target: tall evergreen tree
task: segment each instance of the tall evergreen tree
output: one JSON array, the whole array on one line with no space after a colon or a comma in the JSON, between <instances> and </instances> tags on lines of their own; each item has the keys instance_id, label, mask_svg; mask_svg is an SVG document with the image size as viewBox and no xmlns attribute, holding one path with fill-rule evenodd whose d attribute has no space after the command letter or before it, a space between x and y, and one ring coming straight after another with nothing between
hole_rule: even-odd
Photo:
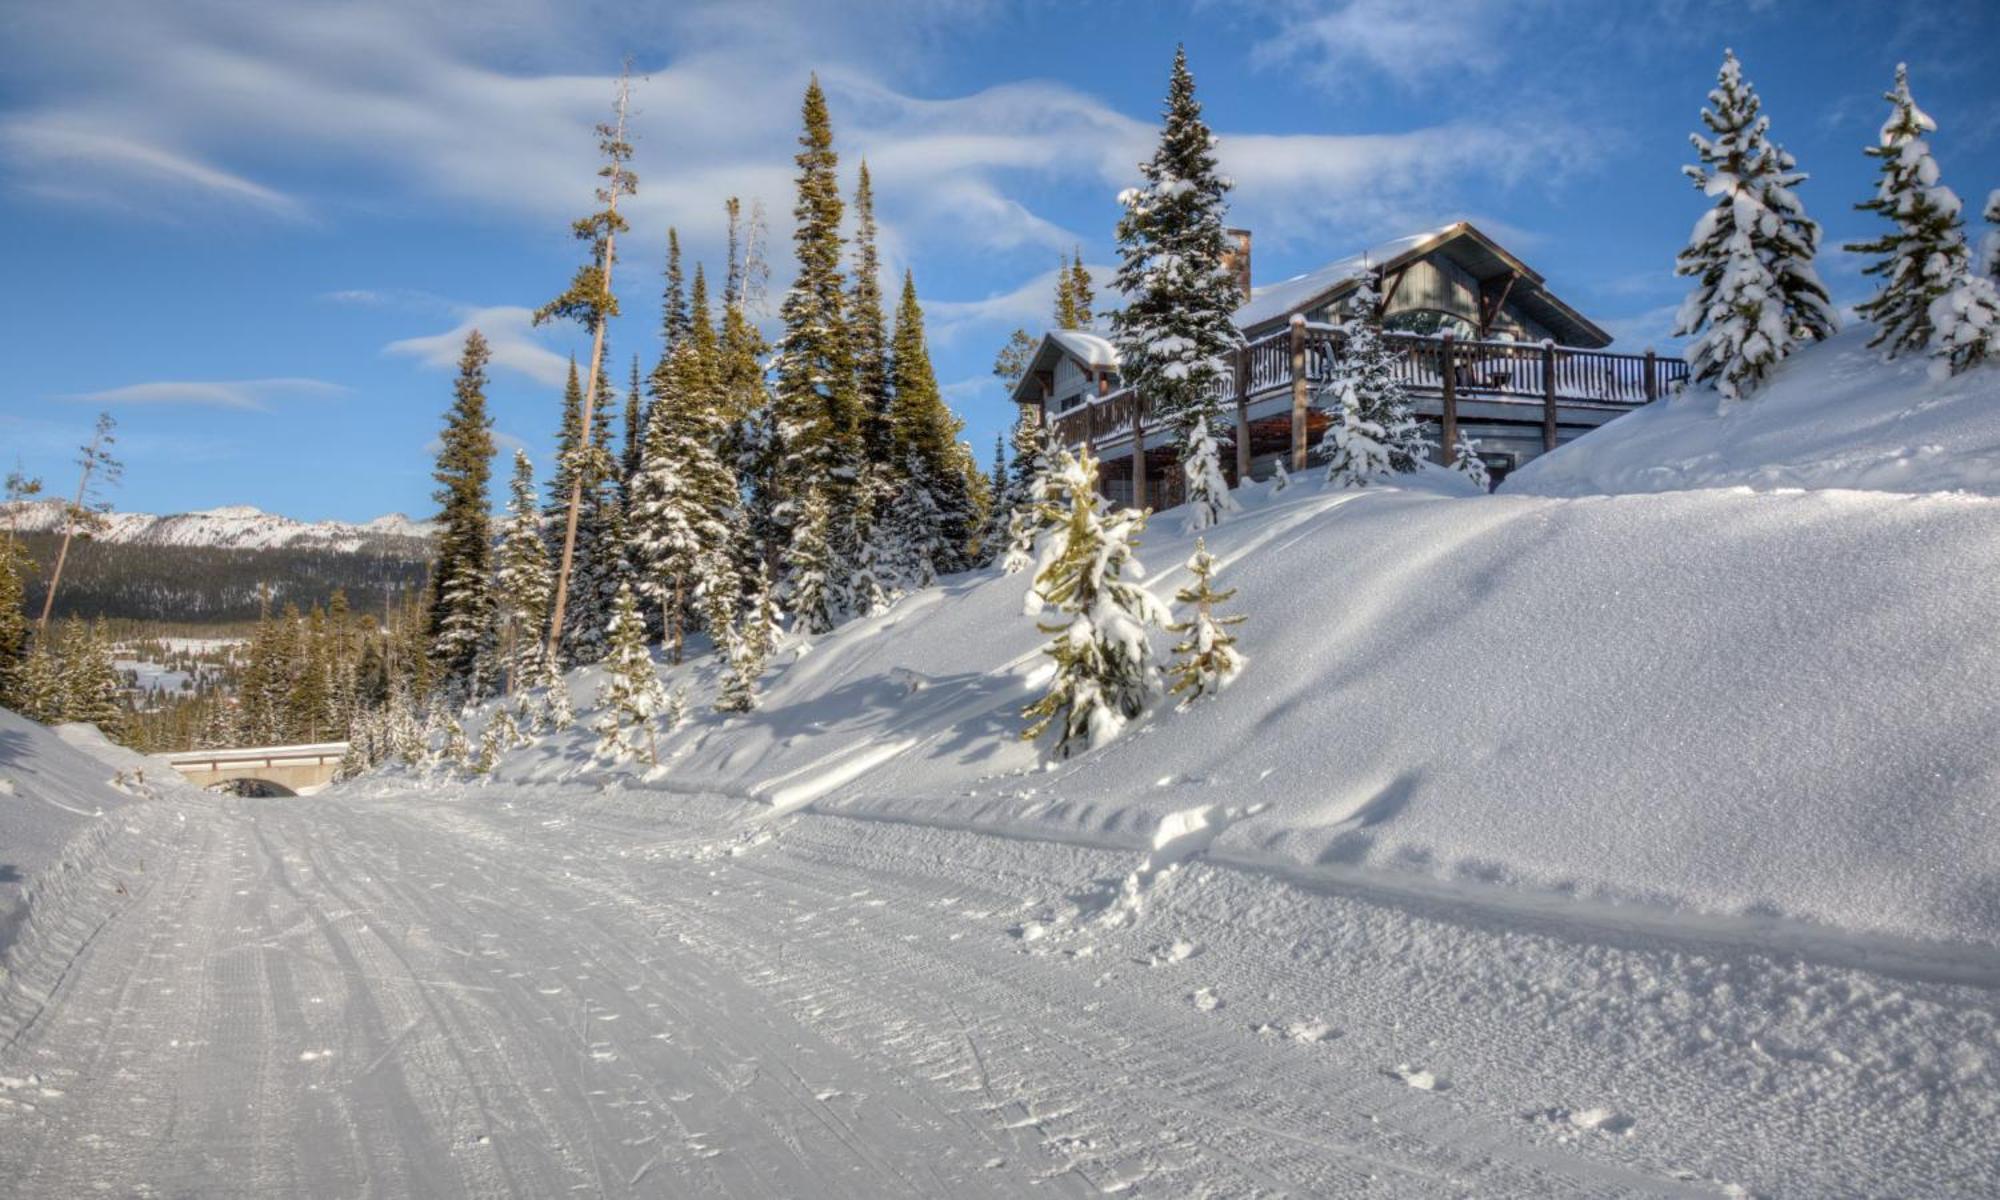
<instances>
[{"instance_id":1,"label":"tall evergreen tree","mask_svg":"<svg viewBox=\"0 0 2000 1200\"><path fill-rule=\"evenodd\" d=\"M1024 329L1017 328L997 354L992 373L1011 389L1017 385L1031 364L1039 342Z\"/></svg>"},{"instance_id":2,"label":"tall evergreen tree","mask_svg":"<svg viewBox=\"0 0 2000 1200\"><path fill-rule=\"evenodd\" d=\"M535 502L532 466L525 452L516 450L506 520L498 548L494 587L500 655L508 693L539 678L539 664L547 650L540 636L547 620L552 580L541 520Z\"/></svg>"},{"instance_id":3,"label":"tall evergreen tree","mask_svg":"<svg viewBox=\"0 0 2000 1200\"><path fill-rule=\"evenodd\" d=\"M1184 48L1176 49L1160 142L1152 158L1140 167L1146 183L1120 195L1124 213L1117 228L1122 260L1116 281L1128 304L1112 318L1123 377L1171 430L1187 477L1190 527L1210 526L1235 504L1227 489L1213 486L1222 476L1217 445L1231 438L1222 413L1221 397L1229 378L1224 356L1243 342L1231 317L1243 300L1224 261L1228 246L1224 222L1225 198L1231 183L1217 173L1213 135L1202 118Z\"/></svg>"},{"instance_id":4,"label":"tall evergreen tree","mask_svg":"<svg viewBox=\"0 0 2000 1200\"><path fill-rule=\"evenodd\" d=\"M1820 229L1805 214L1792 189L1805 178L1788 154L1768 140L1769 121L1732 51L1726 51L1716 84L1700 117L1712 136L1690 135L1699 162L1683 169L1696 188L1714 199L1679 256L1676 273L1698 280L1679 312L1676 335L1697 335L1689 350L1691 373L1696 381L1713 381L1724 396L1734 400L1752 394L1799 337L1823 338L1837 326L1835 314L1813 267Z\"/></svg>"},{"instance_id":5,"label":"tall evergreen tree","mask_svg":"<svg viewBox=\"0 0 2000 1200\"><path fill-rule=\"evenodd\" d=\"M795 515L786 522L792 533L786 568L792 573L805 569L799 538L844 536L862 461L863 407L856 383L851 327L847 318L841 232L843 206L836 173L838 161L823 92L815 76L803 101L794 232L797 272L779 311L785 329L777 356L775 406L785 458L781 468L788 497L800 497L817 487L833 521L831 532L809 533ZM827 585L838 592L846 564L835 558L826 563Z\"/></svg>"},{"instance_id":6,"label":"tall evergreen tree","mask_svg":"<svg viewBox=\"0 0 2000 1200\"><path fill-rule=\"evenodd\" d=\"M1079 247L1074 252L1072 259L1061 263L1059 267L1054 319L1057 327L1064 330L1083 330L1089 328L1093 320L1092 307L1094 299L1091 287L1092 278L1083 264Z\"/></svg>"},{"instance_id":7,"label":"tall evergreen tree","mask_svg":"<svg viewBox=\"0 0 2000 1200\"><path fill-rule=\"evenodd\" d=\"M645 406L640 388L640 372L638 356L634 354L631 360L626 405L624 416L624 437L619 466L619 477L621 502L629 513L632 484L637 475L643 455Z\"/></svg>"},{"instance_id":8,"label":"tall evergreen tree","mask_svg":"<svg viewBox=\"0 0 2000 1200\"><path fill-rule=\"evenodd\" d=\"M25 610L25 591L22 578L27 556L12 538L0 543L0 706L19 709L17 690L29 651L29 625Z\"/></svg>"},{"instance_id":9,"label":"tall evergreen tree","mask_svg":"<svg viewBox=\"0 0 2000 1200\"><path fill-rule=\"evenodd\" d=\"M911 273L906 272L896 317L891 362L893 389L891 420L897 459L903 465L906 485L918 484L929 493L928 506L936 511L937 525L929 542L936 547L928 573L931 577L964 569L967 552L977 531L977 515L963 469L964 459L957 440L963 425L944 402L928 352L921 307Z\"/></svg>"},{"instance_id":10,"label":"tall evergreen tree","mask_svg":"<svg viewBox=\"0 0 2000 1200\"><path fill-rule=\"evenodd\" d=\"M1983 272L1990 279L2000 281L2000 188L1996 188L1989 194L1983 214L1985 220L1992 227L1983 235L1981 259Z\"/></svg>"},{"instance_id":11,"label":"tall evergreen tree","mask_svg":"<svg viewBox=\"0 0 2000 1200\"><path fill-rule=\"evenodd\" d=\"M636 193L637 179L628 166L633 150L625 135L630 93L629 70L620 76L614 109L615 122L596 126L604 164L597 173L603 181L596 194L603 208L573 223L574 236L592 246L590 258L577 272L567 290L533 314L536 325L557 318L573 320L592 331L592 349L579 426L592 426L592 407L599 393L607 321L619 311L612 285L616 235L630 228L618 211L619 198ZM567 500L548 640L550 658L558 657L568 626L566 612L583 504L584 471L572 472Z\"/></svg>"},{"instance_id":12,"label":"tall evergreen tree","mask_svg":"<svg viewBox=\"0 0 2000 1200\"><path fill-rule=\"evenodd\" d=\"M1864 152L1880 161L1876 196L1856 207L1887 218L1894 228L1875 240L1847 245L1849 252L1881 256L1863 270L1882 279L1876 294L1856 310L1877 326L1870 347L1883 347L1888 355L1928 350L1933 338L1931 307L1966 271L1968 257L1959 220L1960 203L1956 195L1938 182L1939 173L1925 136L1936 131L1936 123L1915 104L1910 91L1906 64L1897 64L1894 88L1885 95L1892 108L1875 144Z\"/></svg>"},{"instance_id":13,"label":"tall evergreen tree","mask_svg":"<svg viewBox=\"0 0 2000 1200\"><path fill-rule=\"evenodd\" d=\"M1034 740L1053 727L1056 732L1055 757L1067 757L1080 747L1093 748L1111 739L1158 698L1161 686L1147 628L1165 624L1170 614L1140 581L1145 573L1133 554L1145 514L1126 508L1106 517L1097 488L1097 464L1087 451L1078 458L1063 454L1057 475L1059 496L1050 496L1048 520L1058 529L1044 553L1028 600L1031 615L1050 604L1062 614L1059 621L1037 625L1055 638L1044 650L1056 666L1046 694L1022 713L1030 722L1023 740Z\"/></svg>"},{"instance_id":14,"label":"tall evergreen tree","mask_svg":"<svg viewBox=\"0 0 2000 1200\"><path fill-rule=\"evenodd\" d=\"M575 548L576 560L571 582L565 624L565 641L572 663L592 663L600 660L608 645L608 630L617 590L626 581L629 570L624 512L617 495L617 464L610 450L612 415L616 409L616 391L607 377L600 379L600 393L592 410L590 446L583 463L584 477L580 480L582 501Z\"/></svg>"},{"instance_id":15,"label":"tall evergreen tree","mask_svg":"<svg viewBox=\"0 0 2000 1200\"><path fill-rule=\"evenodd\" d=\"M881 270L871 177L865 160L860 163L854 201L855 233L852 245L852 271L847 302L847 310L857 389L864 411L864 443L868 462L878 466L891 462L893 449L889 435L890 386L887 330L880 281Z\"/></svg>"},{"instance_id":16,"label":"tall evergreen tree","mask_svg":"<svg viewBox=\"0 0 2000 1200\"><path fill-rule=\"evenodd\" d=\"M440 487L434 496L440 506L437 556L433 572L439 584L429 617L430 651L447 686L463 698L476 698L473 687L479 654L487 647L492 632L490 503L488 489L494 445L484 392L490 348L476 329L467 335L454 388L454 402L447 414L433 477Z\"/></svg>"},{"instance_id":17,"label":"tall evergreen tree","mask_svg":"<svg viewBox=\"0 0 2000 1200\"><path fill-rule=\"evenodd\" d=\"M687 617L704 571L714 569L707 552L731 547L733 533L728 519L737 497L736 479L716 453L724 431L720 415L722 388L718 367L719 349L709 315L704 274L696 267L692 326L653 381L654 399L640 472L636 481L628 541L638 593L661 612L664 635L674 663L682 660Z\"/></svg>"}]
</instances>

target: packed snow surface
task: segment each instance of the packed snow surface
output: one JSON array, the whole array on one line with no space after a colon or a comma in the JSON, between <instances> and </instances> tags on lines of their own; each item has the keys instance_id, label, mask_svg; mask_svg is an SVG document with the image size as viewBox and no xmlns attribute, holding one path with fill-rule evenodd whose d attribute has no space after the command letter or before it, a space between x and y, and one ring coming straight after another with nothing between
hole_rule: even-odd
<instances>
[{"instance_id":1,"label":"packed snow surface","mask_svg":"<svg viewBox=\"0 0 2000 1200\"><path fill-rule=\"evenodd\" d=\"M1870 483L1898 411L1933 415L1994 386L1991 370L1940 388L1837 342L1795 359L1790 373L1855 371L1826 425L1763 432L1767 468L1821 464L1812 490L1720 475L1648 494L1453 496L1431 476L1359 491L1244 489L1245 510L1206 534L1250 668L1219 698L1146 716L1105 747L1055 765L1019 738L1020 710L1048 682L1041 635L1021 612L1027 575L967 574L776 658L756 713L718 717L708 656L663 671L696 705L653 770L592 759L591 713L477 779L453 768L389 769L311 799L237 800L195 793L80 729L57 734L0 713L0 856L25 883L0 981L0 1181L24 1195L982 1195L1977 1196L2000 1192L2000 843L1991 832L2000 779L2000 500L1966 484L1972 447L1919 459L1902 488ZM1538 475L1583 477L1650 437L1662 462L1730 445L1711 398L1705 420L1661 405L1549 455ZM1168 596L1193 546L1163 520L1139 550ZM581 711L597 672L569 680Z\"/></svg>"}]
</instances>

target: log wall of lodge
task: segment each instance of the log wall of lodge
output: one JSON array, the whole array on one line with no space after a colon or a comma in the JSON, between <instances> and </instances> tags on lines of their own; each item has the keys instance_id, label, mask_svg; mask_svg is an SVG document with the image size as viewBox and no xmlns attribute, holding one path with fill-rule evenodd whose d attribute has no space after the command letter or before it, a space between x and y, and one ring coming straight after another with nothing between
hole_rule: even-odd
<instances>
[{"instance_id":1,"label":"log wall of lodge","mask_svg":"<svg viewBox=\"0 0 2000 1200\"><path fill-rule=\"evenodd\" d=\"M1502 472L1574 435L1680 388L1689 376L1685 361L1648 352L1637 355L1529 342L1387 332L1382 341L1397 353L1397 376L1412 396L1419 415L1439 425L1440 461L1447 461L1461 425L1494 454ZM1340 355L1343 337L1338 327L1295 319L1289 327L1259 338L1237 350L1218 396L1226 412L1233 409L1236 438L1232 484L1250 476L1255 462L1279 457L1294 472L1303 471L1328 419L1313 403ZM1108 496L1129 503L1135 495L1162 500L1155 509L1176 505L1180 480L1165 442L1169 435L1163 423L1130 387L1122 387L1047 417L1060 445L1089 448L1104 460Z\"/></svg>"}]
</instances>

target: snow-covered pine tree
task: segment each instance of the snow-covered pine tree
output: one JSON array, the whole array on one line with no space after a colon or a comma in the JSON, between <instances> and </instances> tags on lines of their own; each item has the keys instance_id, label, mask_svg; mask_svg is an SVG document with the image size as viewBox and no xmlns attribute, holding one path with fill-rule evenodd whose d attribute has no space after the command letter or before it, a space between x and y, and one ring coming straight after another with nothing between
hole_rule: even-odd
<instances>
[{"instance_id":1,"label":"snow-covered pine tree","mask_svg":"<svg viewBox=\"0 0 2000 1200\"><path fill-rule=\"evenodd\" d=\"M484 393L490 350L484 337L476 330L467 334L454 387L454 400L446 418L433 476L439 487L434 497L440 506L437 559L432 574L438 585L429 615L430 655L438 667L443 685L459 700L474 699L476 661L492 635L494 607L490 590L492 543L488 489L494 445Z\"/></svg>"},{"instance_id":2,"label":"snow-covered pine tree","mask_svg":"<svg viewBox=\"0 0 2000 1200\"><path fill-rule=\"evenodd\" d=\"M501 756L522 742L521 734L510 710L504 704L496 706L482 731L477 750L471 764L471 770L479 774L488 774L496 767Z\"/></svg>"},{"instance_id":3,"label":"snow-covered pine tree","mask_svg":"<svg viewBox=\"0 0 2000 1200\"><path fill-rule=\"evenodd\" d=\"M1218 617L1212 608L1235 597L1236 590L1214 591L1215 558L1206 551L1204 540L1198 539L1195 552L1185 565L1194 575L1193 582L1177 591L1176 603L1194 606L1184 621L1166 626L1169 632L1185 635L1173 648L1174 660L1168 668L1171 695L1182 696L1181 707L1187 707L1203 697L1219 692L1239 675L1246 660L1235 648L1236 637L1227 630L1247 619L1241 615Z\"/></svg>"},{"instance_id":4,"label":"snow-covered pine tree","mask_svg":"<svg viewBox=\"0 0 2000 1200\"><path fill-rule=\"evenodd\" d=\"M1696 188L1713 199L1678 258L1676 272L1698 281L1679 310L1676 335L1697 335L1688 350L1692 377L1699 382L1713 382L1723 396L1734 400L1752 395L1799 337L1824 338L1837 327L1833 309L1813 267L1820 229L1806 215L1793 189L1806 178L1788 154L1768 140L1769 119L1761 114L1759 100L1732 51L1727 52L1701 118L1712 137L1689 135L1699 161L1683 169Z\"/></svg>"},{"instance_id":5,"label":"snow-covered pine tree","mask_svg":"<svg viewBox=\"0 0 2000 1200\"><path fill-rule=\"evenodd\" d=\"M788 557L787 606L793 616L795 630L810 637L832 631L837 621L833 552L827 536L831 517L825 491L816 484L809 488L800 507L794 528L794 536Z\"/></svg>"},{"instance_id":6,"label":"snow-covered pine tree","mask_svg":"<svg viewBox=\"0 0 2000 1200\"><path fill-rule=\"evenodd\" d=\"M1478 442L1472 438L1461 428L1458 432L1451 469L1464 475L1483 491L1491 489L1491 477L1483 459L1478 452Z\"/></svg>"},{"instance_id":7,"label":"snow-covered pine tree","mask_svg":"<svg viewBox=\"0 0 2000 1200\"><path fill-rule=\"evenodd\" d=\"M578 457L577 470L581 471L581 497L570 591L564 613L565 651L571 663L584 664L598 662L606 651L608 626L616 592L628 575L624 514L617 495L617 463L610 450L612 416L617 394L606 378L594 405L588 446Z\"/></svg>"},{"instance_id":8,"label":"snow-covered pine tree","mask_svg":"<svg viewBox=\"0 0 2000 1200\"><path fill-rule=\"evenodd\" d=\"M1291 481L1290 476L1284 465L1283 461L1279 458L1274 464L1271 490L1274 495L1281 493L1288 489Z\"/></svg>"},{"instance_id":9,"label":"snow-covered pine tree","mask_svg":"<svg viewBox=\"0 0 2000 1200\"><path fill-rule=\"evenodd\" d=\"M945 531L948 522L936 499L939 490L923 455L913 452L906 463L904 486L891 505L887 516L876 524L882 533L875 541L879 567L890 592L900 595L933 585L938 577L938 563L952 560L952 546Z\"/></svg>"},{"instance_id":10,"label":"snow-covered pine tree","mask_svg":"<svg viewBox=\"0 0 2000 1200\"><path fill-rule=\"evenodd\" d=\"M1883 348L1888 356L1930 349L1934 331L1930 308L1966 273L1968 255L1960 226L1958 197L1942 184L1925 135L1936 131L1936 123L1915 104L1909 88L1907 66L1897 65L1894 88L1884 96L1893 106L1875 144L1864 151L1880 163L1875 198L1856 206L1888 219L1895 227L1876 240L1846 245L1849 252L1881 256L1862 271L1882 279L1876 294L1856 310L1877 327L1869 346Z\"/></svg>"},{"instance_id":11,"label":"snow-covered pine tree","mask_svg":"<svg viewBox=\"0 0 2000 1200\"><path fill-rule=\"evenodd\" d=\"M665 732L671 733L679 729L685 722L689 713L689 700L687 686L683 684L675 687L668 695L662 714L662 725Z\"/></svg>"},{"instance_id":12,"label":"snow-covered pine tree","mask_svg":"<svg viewBox=\"0 0 2000 1200\"><path fill-rule=\"evenodd\" d=\"M472 754L471 747L460 719L455 714L445 717L442 722L443 740L438 753L438 763L448 770L455 770L469 766Z\"/></svg>"},{"instance_id":13,"label":"snow-covered pine tree","mask_svg":"<svg viewBox=\"0 0 2000 1200\"><path fill-rule=\"evenodd\" d=\"M602 713L597 726L599 755L617 762L641 754L649 765L658 765L657 746L652 722L667 706L667 697L649 653L644 620L631 587L622 584L617 592L609 632L609 646L604 663L606 675L596 700Z\"/></svg>"},{"instance_id":14,"label":"snow-covered pine tree","mask_svg":"<svg viewBox=\"0 0 2000 1200\"><path fill-rule=\"evenodd\" d=\"M1399 378L1397 354L1382 339L1373 281L1364 279L1347 306L1340 352L1334 357L1328 378L1315 396L1315 405L1328 413L1331 423L1316 452L1327 465L1326 481L1329 486L1361 487L1399 473L1415 472L1433 447Z\"/></svg>"},{"instance_id":15,"label":"snow-covered pine tree","mask_svg":"<svg viewBox=\"0 0 2000 1200\"><path fill-rule=\"evenodd\" d=\"M749 596L742 627L745 640L749 642L760 663L767 660L774 651L783 632L783 616L776 599L776 589L769 566L765 563L756 574L754 586Z\"/></svg>"},{"instance_id":16,"label":"snow-covered pine tree","mask_svg":"<svg viewBox=\"0 0 2000 1200\"><path fill-rule=\"evenodd\" d=\"M881 510L888 515L879 520L872 517L866 524L867 533L860 543L849 578L848 593L843 605L846 612L853 617L870 617L886 611L897 597L896 582L897 565L905 557L900 545L892 498Z\"/></svg>"},{"instance_id":17,"label":"snow-covered pine tree","mask_svg":"<svg viewBox=\"0 0 2000 1200\"><path fill-rule=\"evenodd\" d=\"M1147 629L1167 622L1167 608L1139 581L1145 573L1133 554L1145 514L1127 509L1105 516L1097 489L1097 463L1086 450L1080 457L1062 455L1055 485L1068 509L1053 515L1061 523L1044 550L1030 595L1029 612L1053 605L1065 618L1059 623L1037 623L1042 632L1055 635L1044 651L1056 665L1047 693L1022 713L1030 722L1022 737L1030 741L1055 728L1054 756L1067 757L1079 746L1096 747L1111 739L1158 698L1161 685Z\"/></svg>"},{"instance_id":18,"label":"snow-covered pine tree","mask_svg":"<svg viewBox=\"0 0 2000 1200\"><path fill-rule=\"evenodd\" d=\"M2000 289L1992 278L1972 273L1968 269L1960 271L1948 290L1933 301L1928 314L1934 329L1931 351L1935 358L1933 374L1941 376L1962 372L2000 355Z\"/></svg>"},{"instance_id":19,"label":"snow-covered pine tree","mask_svg":"<svg viewBox=\"0 0 2000 1200\"><path fill-rule=\"evenodd\" d=\"M1242 302L1233 274L1226 270L1225 198L1231 184L1217 173L1213 135L1203 120L1183 47L1176 50L1160 143L1151 159L1140 167L1146 183L1120 194L1123 211L1117 233L1122 258L1116 285L1128 302L1112 321L1123 377L1158 417L1171 426L1188 481L1189 528L1208 528L1236 504L1226 489L1214 486L1222 472L1216 447L1231 437L1223 419L1221 399L1230 375L1224 356L1243 343L1231 317Z\"/></svg>"},{"instance_id":20,"label":"snow-covered pine tree","mask_svg":"<svg viewBox=\"0 0 2000 1200\"><path fill-rule=\"evenodd\" d=\"M1001 558L1008 543L1008 532L1015 506L1012 482L1007 467L1004 435L996 435L994 457L988 484L990 500L986 516L979 533L977 550L972 566L990 566Z\"/></svg>"},{"instance_id":21,"label":"snow-covered pine tree","mask_svg":"<svg viewBox=\"0 0 2000 1200\"><path fill-rule=\"evenodd\" d=\"M639 475L635 481L627 540L639 593L661 613L665 640L674 663L682 662L686 627L705 552L730 549L734 533L728 518L739 498L736 477L716 453L723 436L718 346L710 322L704 273L698 265L694 276L691 325L653 382L654 398Z\"/></svg>"},{"instance_id":22,"label":"snow-covered pine tree","mask_svg":"<svg viewBox=\"0 0 2000 1200\"><path fill-rule=\"evenodd\" d=\"M33 638L16 678L15 689L8 705L25 717L44 724L54 724L65 720L66 696L61 666L54 651L52 635L42 634Z\"/></svg>"},{"instance_id":23,"label":"snow-covered pine tree","mask_svg":"<svg viewBox=\"0 0 2000 1200\"><path fill-rule=\"evenodd\" d=\"M842 264L842 204L837 177L837 162L824 94L815 76L810 82L802 106L803 128L797 162L794 244L799 269L779 311L784 329L776 357L774 408L784 457L778 468L784 500L801 505L816 488L829 519L819 530L808 529L799 510L786 513L790 542L783 559L788 578L806 570L820 572L829 601L844 590L847 562L840 559L835 541L847 539L861 461L864 408L857 386Z\"/></svg>"},{"instance_id":24,"label":"snow-covered pine tree","mask_svg":"<svg viewBox=\"0 0 2000 1200\"><path fill-rule=\"evenodd\" d=\"M27 558L12 537L0 543L0 706L21 709L15 694L28 655L29 625L25 611L25 598L21 572Z\"/></svg>"},{"instance_id":25,"label":"snow-covered pine tree","mask_svg":"<svg viewBox=\"0 0 2000 1200\"><path fill-rule=\"evenodd\" d=\"M764 671L773 631L760 627L762 619L757 608L745 614L744 627L728 629L720 648L726 666L714 706L718 712L742 713L754 710L757 705L757 684ZM759 584L768 598L769 586L767 577Z\"/></svg>"},{"instance_id":26,"label":"snow-covered pine tree","mask_svg":"<svg viewBox=\"0 0 2000 1200\"><path fill-rule=\"evenodd\" d=\"M516 449L505 522L498 548L493 590L502 669L505 674L505 690L511 693L538 676L528 667L547 653L543 635L547 626L552 577L535 498L532 466L525 452Z\"/></svg>"},{"instance_id":27,"label":"snow-covered pine tree","mask_svg":"<svg viewBox=\"0 0 2000 1200\"><path fill-rule=\"evenodd\" d=\"M1014 429L1013 450L1009 487L1013 508L1008 517L1007 534L1001 557L1003 572L1013 575L1035 563L1037 541L1047 529L1051 475L1056 454L1050 430L1041 424L1033 413L1024 411Z\"/></svg>"},{"instance_id":28,"label":"snow-covered pine tree","mask_svg":"<svg viewBox=\"0 0 2000 1200\"><path fill-rule=\"evenodd\" d=\"M957 439L964 425L944 402L928 352L922 311L912 273L906 271L897 310L892 344L891 375L894 390L891 419L895 450L903 481L902 496L909 497L913 486L925 490L933 524L921 540L930 556L927 578L962 570L977 528L977 512L964 470L964 453ZM904 502L899 499L889 515L895 516Z\"/></svg>"},{"instance_id":29,"label":"snow-covered pine tree","mask_svg":"<svg viewBox=\"0 0 2000 1200\"><path fill-rule=\"evenodd\" d=\"M63 622L55 647L55 658L61 681L60 721L92 723L113 740L121 737L125 722L124 685L114 665L110 639L101 619L92 624L72 615Z\"/></svg>"},{"instance_id":30,"label":"snow-covered pine tree","mask_svg":"<svg viewBox=\"0 0 2000 1200\"><path fill-rule=\"evenodd\" d=\"M555 662L544 655L541 664L543 672L541 679L542 724L552 731L566 731L574 725L574 710L566 678Z\"/></svg>"}]
</instances>

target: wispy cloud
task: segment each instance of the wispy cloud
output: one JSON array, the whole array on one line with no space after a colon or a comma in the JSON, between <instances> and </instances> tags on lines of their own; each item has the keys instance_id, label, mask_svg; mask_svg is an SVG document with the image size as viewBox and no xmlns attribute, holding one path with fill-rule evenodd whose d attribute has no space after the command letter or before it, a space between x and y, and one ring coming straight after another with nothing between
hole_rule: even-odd
<instances>
[{"instance_id":1,"label":"wispy cloud","mask_svg":"<svg viewBox=\"0 0 2000 1200\"><path fill-rule=\"evenodd\" d=\"M1338 79L1361 66L1408 86L1439 76L1485 74L1497 68L1500 59L1494 52L1502 21L1523 7L1484 0L1461 0L1444 9L1400 0L1280 0L1261 6L1277 18L1277 30L1256 45L1255 57L1263 63L1305 68L1322 79Z\"/></svg>"},{"instance_id":2,"label":"wispy cloud","mask_svg":"<svg viewBox=\"0 0 2000 1200\"><path fill-rule=\"evenodd\" d=\"M296 397L329 397L345 393L349 389L323 380L295 377L225 381L150 381L103 390L58 397L68 402L109 406L144 405L183 405L251 411L268 411L274 401Z\"/></svg>"},{"instance_id":3,"label":"wispy cloud","mask_svg":"<svg viewBox=\"0 0 2000 1200\"><path fill-rule=\"evenodd\" d=\"M388 354L412 357L428 367L456 368L468 334L477 329L489 344L492 366L517 372L543 384L557 388L565 383L570 361L540 343L532 322L532 310L518 305L461 309L461 320L450 329L435 334L399 339L383 348Z\"/></svg>"},{"instance_id":4,"label":"wispy cloud","mask_svg":"<svg viewBox=\"0 0 2000 1200\"><path fill-rule=\"evenodd\" d=\"M308 212L299 200L245 177L154 144L69 123L61 118L27 117L0 123L0 151L15 169L39 181L42 190L80 198L101 198L129 211L167 213L157 203L160 189L181 190L204 202L219 202L256 209L287 220L305 220ZM134 189L143 189L149 203L142 204L128 199Z\"/></svg>"}]
</instances>

